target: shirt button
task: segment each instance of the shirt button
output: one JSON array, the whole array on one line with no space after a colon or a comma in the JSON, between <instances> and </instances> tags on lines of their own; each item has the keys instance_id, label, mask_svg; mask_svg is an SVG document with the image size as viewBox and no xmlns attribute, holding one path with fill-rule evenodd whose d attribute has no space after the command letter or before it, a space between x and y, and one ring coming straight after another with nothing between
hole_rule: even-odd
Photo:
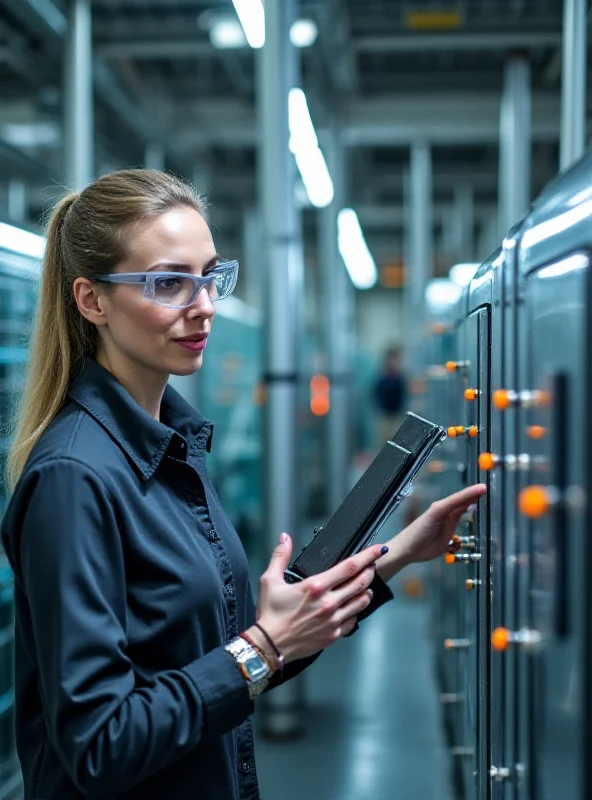
<instances>
[{"instance_id":1,"label":"shirt button","mask_svg":"<svg viewBox=\"0 0 592 800\"><path fill-rule=\"evenodd\" d=\"M220 537L214 529L208 530L208 534L210 542L218 542Z\"/></svg>"},{"instance_id":2,"label":"shirt button","mask_svg":"<svg viewBox=\"0 0 592 800\"><path fill-rule=\"evenodd\" d=\"M227 585L226 590L229 595L234 595L235 590L234 587L234 583L233 585L232 583Z\"/></svg>"},{"instance_id":3,"label":"shirt button","mask_svg":"<svg viewBox=\"0 0 592 800\"><path fill-rule=\"evenodd\" d=\"M251 765L247 762L242 762L241 765L241 770L246 773L249 773L251 770Z\"/></svg>"}]
</instances>

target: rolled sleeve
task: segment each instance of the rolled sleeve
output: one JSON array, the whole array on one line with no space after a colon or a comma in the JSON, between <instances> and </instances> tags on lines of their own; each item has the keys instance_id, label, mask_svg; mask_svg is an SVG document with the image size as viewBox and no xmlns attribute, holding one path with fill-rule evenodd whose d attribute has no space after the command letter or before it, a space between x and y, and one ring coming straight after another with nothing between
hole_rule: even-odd
<instances>
[{"instance_id":1,"label":"rolled sleeve","mask_svg":"<svg viewBox=\"0 0 592 800\"><path fill-rule=\"evenodd\" d=\"M61 458L42 464L26 476L27 485L19 488L23 503L19 547L20 575L28 601L39 672L39 684L49 738L65 769L85 797L116 796L184 756L207 736L224 734L245 719L253 709L244 680L230 655L221 646L180 669L158 672L140 686L126 651L126 579L124 555L116 508L103 481L87 466L73 459Z\"/></svg>"}]
</instances>

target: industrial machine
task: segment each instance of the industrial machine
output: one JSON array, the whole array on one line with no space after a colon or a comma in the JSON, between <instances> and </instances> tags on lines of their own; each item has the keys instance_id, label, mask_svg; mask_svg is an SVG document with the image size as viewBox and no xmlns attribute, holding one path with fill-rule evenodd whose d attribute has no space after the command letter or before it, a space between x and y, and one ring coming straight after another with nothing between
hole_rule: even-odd
<instances>
[{"instance_id":1,"label":"industrial machine","mask_svg":"<svg viewBox=\"0 0 592 800\"><path fill-rule=\"evenodd\" d=\"M586 800L592 797L592 777L587 763L592 755L592 605L591 601L592 555L590 515L592 436L588 403L592 386L592 282L590 264L592 233L592 154L554 180L536 201L529 215L509 232L500 248L481 265L459 301L449 307L440 321L432 319L418 384L417 408L448 429L449 441L423 477L427 501L481 480L488 484L487 496L465 516L444 560L433 565L431 580L437 665L457 787L464 800Z\"/></svg>"}]
</instances>

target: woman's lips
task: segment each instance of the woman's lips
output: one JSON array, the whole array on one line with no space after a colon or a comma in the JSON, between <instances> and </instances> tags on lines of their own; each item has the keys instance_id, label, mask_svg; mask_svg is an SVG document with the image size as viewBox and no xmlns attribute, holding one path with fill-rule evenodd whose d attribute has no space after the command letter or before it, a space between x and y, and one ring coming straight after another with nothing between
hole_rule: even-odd
<instances>
[{"instance_id":1,"label":"woman's lips","mask_svg":"<svg viewBox=\"0 0 592 800\"><path fill-rule=\"evenodd\" d=\"M203 351L206 346L207 340L207 336L195 337L197 338L179 339L175 340L177 344L178 344L186 349L196 352Z\"/></svg>"}]
</instances>

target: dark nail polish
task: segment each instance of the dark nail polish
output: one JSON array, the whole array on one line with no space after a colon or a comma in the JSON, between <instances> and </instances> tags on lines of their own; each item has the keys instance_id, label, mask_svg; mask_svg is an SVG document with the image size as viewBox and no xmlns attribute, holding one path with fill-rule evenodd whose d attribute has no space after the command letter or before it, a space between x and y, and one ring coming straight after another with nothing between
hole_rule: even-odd
<instances>
[{"instance_id":1,"label":"dark nail polish","mask_svg":"<svg viewBox=\"0 0 592 800\"><path fill-rule=\"evenodd\" d=\"M388 551L389 550L388 546L384 545L383 545L381 549L381 555L385 555Z\"/></svg>"}]
</instances>

